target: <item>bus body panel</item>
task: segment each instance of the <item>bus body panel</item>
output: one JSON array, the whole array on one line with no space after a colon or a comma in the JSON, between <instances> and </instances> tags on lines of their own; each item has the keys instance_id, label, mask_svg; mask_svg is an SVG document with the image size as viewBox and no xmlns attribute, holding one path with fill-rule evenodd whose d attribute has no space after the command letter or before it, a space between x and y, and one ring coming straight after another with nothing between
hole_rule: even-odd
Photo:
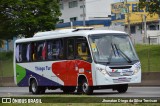
<instances>
[{"instance_id":1,"label":"bus body panel","mask_svg":"<svg viewBox=\"0 0 160 106\"><path fill-rule=\"evenodd\" d=\"M141 69L140 62L135 63L134 65L130 65L131 68L119 69L112 69L108 66L99 64L95 64L93 65L93 69L91 70L95 71L95 86L113 85L118 84L122 84L137 83L141 83ZM134 74L134 70L138 69L137 68L139 69L137 73ZM103 73L103 71L104 70L105 70L109 73ZM123 65L123 68L124 67L128 66L127 65ZM97 68L104 69L102 70L100 70ZM122 68L122 65L120 65L121 66Z\"/></svg>"},{"instance_id":2,"label":"bus body panel","mask_svg":"<svg viewBox=\"0 0 160 106\"><path fill-rule=\"evenodd\" d=\"M91 64L82 60L68 60L70 61L57 62L52 64L52 71L64 82L64 86L77 86L78 78L79 75L84 75L86 76L88 81L89 81L89 85L91 86L93 85L92 80L91 65Z\"/></svg>"},{"instance_id":3,"label":"bus body panel","mask_svg":"<svg viewBox=\"0 0 160 106\"><path fill-rule=\"evenodd\" d=\"M64 82L57 77L52 71L51 67L53 63L54 62L34 62L30 63L17 63L16 66L16 77L18 86L29 86L29 80L30 78L34 78L37 79L38 85L41 86L59 86L64 85Z\"/></svg>"},{"instance_id":4,"label":"bus body panel","mask_svg":"<svg viewBox=\"0 0 160 106\"><path fill-rule=\"evenodd\" d=\"M41 86L77 86L78 78L79 75L85 75L88 81L89 81L89 85L91 86L93 85L92 81L91 64L82 60L65 60L67 61L49 62L41 62L23 63L17 63L16 66L16 78L18 82L17 81L18 86L29 86L29 80L30 78L34 78L37 79L38 85Z\"/></svg>"}]
</instances>

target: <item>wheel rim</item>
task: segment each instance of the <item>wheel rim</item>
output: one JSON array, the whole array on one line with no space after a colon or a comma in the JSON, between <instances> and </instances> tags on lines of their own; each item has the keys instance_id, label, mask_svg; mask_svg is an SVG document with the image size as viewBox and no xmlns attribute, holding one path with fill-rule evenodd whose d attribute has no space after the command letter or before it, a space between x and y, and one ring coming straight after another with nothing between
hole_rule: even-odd
<instances>
[{"instance_id":1,"label":"wheel rim","mask_svg":"<svg viewBox=\"0 0 160 106\"><path fill-rule=\"evenodd\" d=\"M85 83L83 85L83 90L85 93L88 89L88 85L89 84Z\"/></svg>"},{"instance_id":2,"label":"wheel rim","mask_svg":"<svg viewBox=\"0 0 160 106\"><path fill-rule=\"evenodd\" d=\"M36 88L37 88L35 83L32 83L32 91L35 92L36 92Z\"/></svg>"}]
</instances>

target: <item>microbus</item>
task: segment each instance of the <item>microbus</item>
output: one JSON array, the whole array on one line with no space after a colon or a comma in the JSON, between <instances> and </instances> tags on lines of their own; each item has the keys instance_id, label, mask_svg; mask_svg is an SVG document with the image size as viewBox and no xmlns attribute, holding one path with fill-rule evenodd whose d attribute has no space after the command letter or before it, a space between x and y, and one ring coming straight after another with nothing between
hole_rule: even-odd
<instances>
[{"instance_id":1,"label":"microbus","mask_svg":"<svg viewBox=\"0 0 160 106\"><path fill-rule=\"evenodd\" d=\"M125 32L109 30L103 30L81 29L63 29L65 30L60 30L41 32L36 33L33 37L29 38L25 38L16 40L14 44L14 80L17 86L24 87L29 87L29 92L32 92L34 94L41 94L45 93L46 89L51 90L60 88L65 93L77 92L85 94L92 94L94 90L103 89L111 89L116 90L120 93L125 93L128 89L128 84L137 83L141 83L141 65L138 57L136 53L129 35Z\"/></svg>"}]
</instances>

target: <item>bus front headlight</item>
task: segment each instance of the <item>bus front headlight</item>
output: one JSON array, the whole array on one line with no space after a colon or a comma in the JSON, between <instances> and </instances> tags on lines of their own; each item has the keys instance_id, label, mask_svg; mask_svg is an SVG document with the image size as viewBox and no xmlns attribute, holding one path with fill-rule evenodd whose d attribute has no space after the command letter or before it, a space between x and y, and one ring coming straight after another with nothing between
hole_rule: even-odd
<instances>
[{"instance_id":1,"label":"bus front headlight","mask_svg":"<svg viewBox=\"0 0 160 106\"><path fill-rule=\"evenodd\" d=\"M138 73L140 70L140 68L135 68L133 75L134 73L134 75Z\"/></svg>"},{"instance_id":2,"label":"bus front headlight","mask_svg":"<svg viewBox=\"0 0 160 106\"><path fill-rule=\"evenodd\" d=\"M97 67L97 70L101 72L101 73L105 75L108 74L109 75L108 71L105 69Z\"/></svg>"}]
</instances>

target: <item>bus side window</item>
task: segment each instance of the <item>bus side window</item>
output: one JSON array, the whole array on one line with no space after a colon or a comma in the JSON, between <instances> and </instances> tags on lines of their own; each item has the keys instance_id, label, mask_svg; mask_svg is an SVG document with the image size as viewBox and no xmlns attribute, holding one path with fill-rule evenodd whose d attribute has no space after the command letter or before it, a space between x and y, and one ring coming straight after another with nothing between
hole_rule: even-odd
<instances>
[{"instance_id":1,"label":"bus side window","mask_svg":"<svg viewBox=\"0 0 160 106\"><path fill-rule=\"evenodd\" d=\"M42 60L42 56L43 44L44 43L41 42L37 43L37 58L38 60Z\"/></svg>"},{"instance_id":2,"label":"bus side window","mask_svg":"<svg viewBox=\"0 0 160 106\"><path fill-rule=\"evenodd\" d=\"M36 52L36 48L37 46L35 42L31 44L31 53L32 61L36 61L37 59Z\"/></svg>"},{"instance_id":3,"label":"bus side window","mask_svg":"<svg viewBox=\"0 0 160 106\"><path fill-rule=\"evenodd\" d=\"M22 61L25 62L27 61L27 56L26 58L27 50L27 44L22 44L21 50L22 50L20 55L22 56Z\"/></svg>"},{"instance_id":4,"label":"bus side window","mask_svg":"<svg viewBox=\"0 0 160 106\"><path fill-rule=\"evenodd\" d=\"M91 57L88 45L86 42L79 42L81 43L77 43L77 52L76 50L77 54L76 58L79 59L87 61L90 61Z\"/></svg>"},{"instance_id":5,"label":"bus side window","mask_svg":"<svg viewBox=\"0 0 160 106\"><path fill-rule=\"evenodd\" d=\"M52 42L50 40L47 44L47 52L48 50L47 54L48 60L52 60L53 56L52 53L53 55L52 48Z\"/></svg>"},{"instance_id":6,"label":"bus side window","mask_svg":"<svg viewBox=\"0 0 160 106\"><path fill-rule=\"evenodd\" d=\"M20 44L17 44L16 47L16 62L20 62L19 53Z\"/></svg>"},{"instance_id":7,"label":"bus side window","mask_svg":"<svg viewBox=\"0 0 160 106\"><path fill-rule=\"evenodd\" d=\"M26 53L27 51L26 55L27 61L30 61L30 56L31 58L30 54L31 56L30 52L31 53L30 49L31 51L31 46L30 48L31 44L28 44L27 46L27 50Z\"/></svg>"},{"instance_id":8,"label":"bus side window","mask_svg":"<svg viewBox=\"0 0 160 106\"><path fill-rule=\"evenodd\" d=\"M20 44L19 47L19 62L22 62L22 44Z\"/></svg>"},{"instance_id":9,"label":"bus side window","mask_svg":"<svg viewBox=\"0 0 160 106\"><path fill-rule=\"evenodd\" d=\"M63 59L63 45L61 40L59 39L57 40L53 40L48 42L47 49L48 53L47 54L49 60L56 60Z\"/></svg>"},{"instance_id":10,"label":"bus side window","mask_svg":"<svg viewBox=\"0 0 160 106\"><path fill-rule=\"evenodd\" d=\"M42 60L46 60L46 42L43 43L42 56Z\"/></svg>"},{"instance_id":11,"label":"bus side window","mask_svg":"<svg viewBox=\"0 0 160 106\"><path fill-rule=\"evenodd\" d=\"M67 42L67 59L74 59L74 39L69 39Z\"/></svg>"}]
</instances>

